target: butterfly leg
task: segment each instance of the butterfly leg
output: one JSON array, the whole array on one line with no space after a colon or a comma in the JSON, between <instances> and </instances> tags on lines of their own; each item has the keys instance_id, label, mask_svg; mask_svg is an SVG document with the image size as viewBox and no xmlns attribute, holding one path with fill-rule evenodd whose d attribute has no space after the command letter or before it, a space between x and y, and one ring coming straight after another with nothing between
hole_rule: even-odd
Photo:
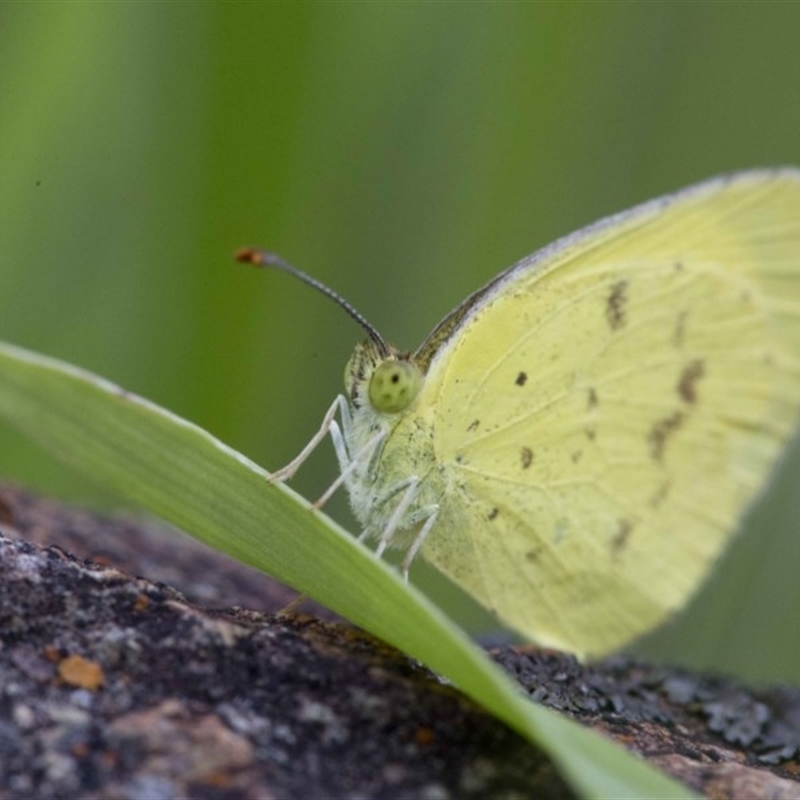
<instances>
[{"instance_id":1,"label":"butterfly leg","mask_svg":"<svg viewBox=\"0 0 800 800\"><path fill-rule=\"evenodd\" d=\"M313 508L318 509L322 507L333 494L364 461L369 459L386 435L386 431L381 431L370 439L367 444L350 457L343 436L335 421L331 423L330 430L340 467L340 474L319 498L313 503Z\"/></svg>"},{"instance_id":2,"label":"butterfly leg","mask_svg":"<svg viewBox=\"0 0 800 800\"><path fill-rule=\"evenodd\" d=\"M403 491L402 496L389 519L380 537L376 553L377 557L381 556L390 542L399 525L403 522L409 507L417 496L420 481L417 476L411 476L393 488L393 493Z\"/></svg>"},{"instance_id":3,"label":"butterfly leg","mask_svg":"<svg viewBox=\"0 0 800 800\"><path fill-rule=\"evenodd\" d=\"M283 482L292 478L299 468L306 460L335 424L334 418L338 408L342 414L346 413L349 419L349 413L341 410L346 408L346 402L343 396L339 395L326 413L320 428L311 440L303 449L298 456L282 468L271 473L268 479L270 483Z\"/></svg>"},{"instance_id":4,"label":"butterfly leg","mask_svg":"<svg viewBox=\"0 0 800 800\"><path fill-rule=\"evenodd\" d=\"M427 536L435 523L436 519L438 515L439 507L436 505L421 509L419 512L427 514L427 518L406 554L401 565L402 574L405 581L408 581L408 575L411 564L422 546Z\"/></svg>"}]
</instances>

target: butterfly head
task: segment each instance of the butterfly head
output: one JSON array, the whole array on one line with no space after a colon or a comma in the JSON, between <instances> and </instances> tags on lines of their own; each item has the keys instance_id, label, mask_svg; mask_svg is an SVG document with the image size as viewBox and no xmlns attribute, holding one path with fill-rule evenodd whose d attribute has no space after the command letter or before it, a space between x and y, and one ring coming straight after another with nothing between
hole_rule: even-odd
<instances>
[{"instance_id":1,"label":"butterfly head","mask_svg":"<svg viewBox=\"0 0 800 800\"><path fill-rule=\"evenodd\" d=\"M423 380L423 375L408 353L400 353L392 348L388 354L384 353L373 340L369 339L359 344L347 364L344 375L346 392L354 408L360 408L366 405L376 412L384 414L397 414L410 407L420 390Z\"/></svg>"}]
</instances>

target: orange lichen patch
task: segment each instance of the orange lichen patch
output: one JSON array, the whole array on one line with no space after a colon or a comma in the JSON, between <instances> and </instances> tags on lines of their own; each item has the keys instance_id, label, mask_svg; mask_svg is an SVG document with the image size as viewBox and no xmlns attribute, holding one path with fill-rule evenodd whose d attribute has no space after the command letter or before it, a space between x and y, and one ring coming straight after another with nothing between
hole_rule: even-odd
<instances>
[{"instance_id":1,"label":"orange lichen patch","mask_svg":"<svg viewBox=\"0 0 800 800\"><path fill-rule=\"evenodd\" d=\"M788 772L794 775L800 776L800 764L796 762L789 762L784 765L784 769Z\"/></svg>"},{"instance_id":2,"label":"orange lichen patch","mask_svg":"<svg viewBox=\"0 0 800 800\"><path fill-rule=\"evenodd\" d=\"M434 738L434 733L429 727L419 727L415 733L415 739L417 744L425 746L430 744Z\"/></svg>"},{"instance_id":3,"label":"orange lichen patch","mask_svg":"<svg viewBox=\"0 0 800 800\"><path fill-rule=\"evenodd\" d=\"M150 605L150 599L147 595L139 594L136 598L135 602L133 607L135 612L141 613L148 609Z\"/></svg>"},{"instance_id":4,"label":"orange lichen patch","mask_svg":"<svg viewBox=\"0 0 800 800\"><path fill-rule=\"evenodd\" d=\"M42 656L48 661L52 663L58 663L61 659L61 654L57 647L50 645L43 647Z\"/></svg>"},{"instance_id":5,"label":"orange lichen patch","mask_svg":"<svg viewBox=\"0 0 800 800\"><path fill-rule=\"evenodd\" d=\"M100 665L79 655L73 655L65 658L58 664L58 671L60 679L70 685L95 691L101 687L105 681L104 673Z\"/></svg>"},{"instance_id":6,"label":"orange lichen patch","mask_svg":"<svg viewBox=\"0 0 800 800\"><path fill-rule=\"evenodd\" d=\"M203 783L207 786L223 789L229 788L233 783L232 776L221 771L214 771L203 777Z\"/></svg>"}]
</instances>

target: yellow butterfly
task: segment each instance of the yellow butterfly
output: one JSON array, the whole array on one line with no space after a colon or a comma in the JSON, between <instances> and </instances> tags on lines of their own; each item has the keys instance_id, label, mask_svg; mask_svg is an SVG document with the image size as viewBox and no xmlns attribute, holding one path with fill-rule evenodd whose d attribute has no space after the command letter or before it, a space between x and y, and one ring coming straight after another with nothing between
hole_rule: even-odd
<instances>
[{"instance_id":1,"label":"yellow butterfly","mask_svg":"<svg viewBox=\"0 0 800 800\"><path fill-rule=\"evenodd\" d=\"M331 434L342 473L330 491L344 482L365 537L377 538L379 554L388 545L406 547L405 571L417 552L526 638L585 657L606 654L659 624L688 600L738 527L744 511L761 491L795 427L800 409L800 170L789 168L738 173L713 179L598 222L539 251L497 276L447 316L412 355L395 350L350 306L337 298L370 335L357 347L345 371L346 394L332 405L317 436L276 478L288 479L327 433ZM335 294L271 254L251 249L240 252L240 260L291 271L331 296Z\"/></svg>"}]
</instances>

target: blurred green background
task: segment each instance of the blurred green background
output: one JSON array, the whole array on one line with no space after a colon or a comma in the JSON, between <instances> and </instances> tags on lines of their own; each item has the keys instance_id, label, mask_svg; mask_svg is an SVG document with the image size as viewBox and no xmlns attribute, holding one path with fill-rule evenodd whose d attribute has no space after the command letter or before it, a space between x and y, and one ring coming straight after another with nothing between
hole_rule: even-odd
<instances>
[{"instance_id":1,"label":"blurred green background","mask_svg":"<svg viewBox=\"0 0 800 800\"><path fill-rule=\"evenodd\" d=\"M448 310L498 271L550 240L606 214L723 171L800 161L800 4L632 3L428 3L72 2L0 4L0 338L82 365L189 418L270 469L284 464L307 442L341 384L342 369L361 331L334 305L281 274L266 274L232 263L232 252L243 244L271 247L344 294L397 345L411 350ZM663 660L725 670L752 678L800 680L800 502L797 497L800 457L796 451L712 581L681 620L653 637L641 649ZM0 475L82 502L101 503L104 495L3 426L0 430ZM297 489L311 497L330 483L336 467L327 443L294 482ZM341 499L330 511L352 528ZM430 572L417 564L415 576L430 586Z\"/></svg>"}]
</instances>

